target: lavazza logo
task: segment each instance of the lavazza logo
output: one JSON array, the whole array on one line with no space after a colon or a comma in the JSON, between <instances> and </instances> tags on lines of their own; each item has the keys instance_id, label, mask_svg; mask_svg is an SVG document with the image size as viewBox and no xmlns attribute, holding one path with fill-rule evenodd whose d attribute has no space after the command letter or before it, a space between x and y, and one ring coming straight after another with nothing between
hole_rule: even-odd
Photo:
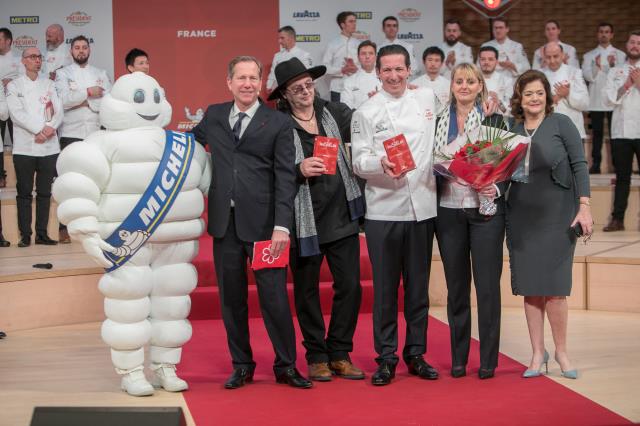
<instances>
[{"instance_id":1,"label":"lavazza logo","mask_svg":"<svg viewBox=\"0 0 640 426\"><path fill-rule=\"evenodd\" d=\"M293 12L292 16L295 20L300 21L314 21L319 19L320 17L320 12L317 11L313 11L306 10L302 11L299 11Z\"/></svg>"},{"instance_id":2,"label":"lavazza logo","mask_svg":"<svg viewBox=\"0 0 640 426\"><path fill-rule=\"evenodd\" d=\"M67 24L68 23L75 26L83 26L89 24L91 21L92 17L86 13L81 11L77 11L72 13L66 17Z\"/></svg>"},{"instance_id":3,"label":"lavazza logo","mask_svg":"<svg viewBox=\"0 0 640 426\"><path fill-rule=\"evenodd\" d=\"M177 30L177 38L215 38L217 35L217 31L214 29L200 29L196 30Z\"/></svg>"},{"instance_id":4,"label":"lavazza logo","mask_svg":"<svg viewBox=\"0 0 640 426\"><path fill-rule=\"evenodd\" d=\"M22 35L13 40L13 47L21 51L32 47L37 47L37 41L38 40L33 37L26 35Z\"/></svg>"},{"instance_id":5,"label":"lavazza logo","mask_svg":"<svg viewBox=\"0 0 640 426\"><path fill-rule=\"evenodd\" d=\"M421 12L413 8L406 8L401 10L398 14L399 19L405 22L413 22L418 21L421 17Z\"/></svg>"},{"instance_id":6,"label":"lavazza logo","mask_svg":"<svg viewBox=\"0 0 640 426\"><path fill-rule=\"evenodd\" d=\"M417 33L410 32L406 33L398 34L397 37L400 40L404 40L410 42L416 42L424 39L424 35L421 33Z\"/></svg>"}]
</instances>

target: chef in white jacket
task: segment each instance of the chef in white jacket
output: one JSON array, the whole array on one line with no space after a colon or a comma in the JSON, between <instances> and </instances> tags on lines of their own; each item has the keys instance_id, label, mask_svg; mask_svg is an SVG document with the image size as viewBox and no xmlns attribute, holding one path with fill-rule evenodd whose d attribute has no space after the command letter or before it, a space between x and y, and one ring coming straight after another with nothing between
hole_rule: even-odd
<instances>
[{"instance_id":1,"label":"chef in white jacket","mask_svg":"<svg viewBox=\"0 0 640 426\"><path fill-rule=\"evenodd\" d=\"M589 173L600 173L605 117L607 122L609 132L611 136L611 123L613 107L606 100L605 88L609 70L624 63L626 56L624 52L614 47L611 43L614 34L612 25L608 23L601 23L597 30L598 46L584 55L582 69L584 78L588 84L589 94L589 114L592 131L592 161Z\"/></svg>"},{"instance_id":2,"label":"chef in white jacket","mask_svg":"<svg viewBox=\"0 0 640 426\"><path fill-rule=\"evenodd\" d=\"M499 53L497 70L501 72L505 73L514 79L530 68L530 64L523 47L522 44L512 40L507 36L509 32L508 21L504 17L494 18L492 25L493 39L482 44L482 46L491 46L497 49Z\"/></svg>"},{"instance_id":3,"label":"chef in white jacket","mask_svg":"<svg viewBox=\"0 0 640 426\"><path fill-rule=\"evenodd\" d=\"M603 230L607 232L624 230L624 216L628 200L634 154L636 158L640 163L640 31L636 30L630 33L626 46L627 60L609 71L605 91L607 104L614 107L612 118L611 149L616 171L616 182L614 198L614 205L611 222Z\"/></svg>"},{"instance_id":4,"label":"chef in white jacket","mask_svg":"<svg viewBox=\"0 0 640 426\"><path fill-rule=\"evenodd\" d=\"M572 46L559 40L560 32L560 25L558 21L552 19L545 22L545 36L547 40L547 43L552 42L557 42L562 46L564 54L563 61L566 64L580 69L580 65L576 51L576 49ZM543 53L544 45L537 49L534 53L532 69L540 70L546 66L546 62Z\"/></svg>"},{"instance_id":5,"label":"chef in white jacket","mask_svg":"<svg viewBox=\"0 0 640 426\"><path fill-rule=\"evenodd\" d=\"M382 22L382 29L385 37L380 42L377 46L379 50L383 47L393 44L400 45L406 49L410 56L411 67L413 75L419 74L419 70L414 53L414 48L413 44L398 39L397 36L399 29L399 20L394 16L386 16Z\"/></svg>"},{"instance_id":6,"label":"chef in white jacket","mask_svg":"<svg viewBox=\"0 0 640 426\"><path fill-rule=\"evenodd\" d=\"M375 43L365 39L358 47L358 59L361 68L354 74L346 78L344 82L344 87L341 93L341 101L351 108L356 109L372 96L377 93L381 86L380 81L375 71L375 67L377 47Z\"/></svg>"},{"instance_id":7,"label":"chef in white jacket","mask_svg":"<svg viewBox=\"0 0 640 426\"><path fill-rule=\"evenodd\" d=\"M7 102L10 116L14 124L13 162L16 174L16 200L18 215L18 226L21 236L18 247L26 247L31 244L32 226L32 194L35 177L36 189L36 220L35 227L36 233L35 244L53 245L58 243L47 236L52 181L56 175L56 162L60 148L58 137L56 131L62 120L63 110L53 82L46 78L39 78L39 73L42 66L43 57L38 48L28 48L23 51L22 60L27 73L11 81L7 87Z\"/></svg>"},{"instance_id":8,"label":"chef in white jacket","mask_svg":"<svg viewBox=\"0 0 640 426\"><path fill-rule=\"evenodd\" d=\"M457 64L464 63L473 63L473 57L471 47L463 43L460 39L462 33L460 21L455 18L451 18L445 23L444 34L445 41L438 46L443 52L445 56L444 64L439 73L449 80L451 79L451 71Z\"/></svg>"},{"instance_id":9,"label":"chef in white jacket","mask_svg":"<svg viewBox=\"0 0 640 426\"><path fill-rule=\"evenodd\" d=\"M0 120L7 120L9 115L8 110L8 106L6 100L5 91L0 87ZM2 232L1 205L0 208L0 247L10 247L10 242L5 239ZM3 155L1 147L3 146L2 134L0 134L0 155ZM2 338L1 334L0 338Z\"/></svg>"},{"instance_id":10,"label":"chef in white jacket","mask_svg":"<svg viewBox=\"0 0 640 426\"><path fill-rule=\"evenodd\" d=\"M356 30L356 17L354 13L349 11L343 11L338 14L336 19L341 31L339 36L328 43L322 59L322 65L325 65L327 69L326 76L329 82L330 94L330 101L335 102L340 101L340 95L344 85L344 79L358 71L357 60L357 51L360 41L353 36Z\"/></svg>"},{"instance_id":11,"label":"chef in white jacket","mask_svg":"<svg viewBox=\"0 0 640 426\"><path fill-rule=\"evenodd\" d=\"M58 24L53 24L46 28L46 44L47 50L45 56L45 65L41 71L44 74L50 79L55 81L57 70L65 66L70 65L73 61L71 55L70 50L64 41L64 30L62 26Z\"/></svg>"},{"instance_id":12,"label":"chef in white jacket","mask_svg":"<svg viewBox=\"0 0 640 426\"><path fill-rule=\"evenodd\" d=\"M508 75L496 71L498 59L498 51L491 46L484 46L480 48L479 55L480 68L483 75L489 96L497 103L500 114L505 115L510 115L510 100L513 94L514 80Z\"/></svg>"},{"instance_id":13,"label":"chef in white jacket","mask_svg":"<svg viewBox=\"0 0 640 426\"><path fill-rule=\"evenodd\" d=\"M422 76L412 80L410 84L420 87L432 89L442 105L448 105L450 94L450 79L440 74L445 60L444 52L438 47L432 46L425 49L422 56L425 72Z\"/></svg>"},{"instance_id":14,"label":"chef in white jacket","mask_svg":"<svg viewBox=\"0 0 640 426\"><path fill-rule=\"evenodd\" d=\"M74 63L58 70L56 74L56 86L64 108L64 117L60 133L62 150L71 143L84 139L91 133L99 129L98 117L101 99L111 89L111 83L106 71L95 67L89 64L89 60L91 51L88 39L83 36L76 36L71 43L71 53Z\"/></svg>"},{"instance_id":15,"label":"chef in white jacket","mask_svg":"<svg viewBox=\"0 0 640 426\"><path fill-rule=\"evenodd\" d=\"M546 76L551 86L554 103L554 111L560 113L567 115L578 129L580 135L583 140L586 136L583 114L583 111L587 110L589 105L589 97L588 92L581 70L563 63L564 55L561 45L555 41L544 45L544 52L547 65L542 71Z\"/></svg>"},{"instance_id":16,"label":"chef in white jacket","mask_svg":"<svg viewBox=\"0 0 640 426\"><path fill-rule=\"evenodd\" d=\"M290 26L283 26L278 31L278 42L281 48L273 57L270 71L267 80L266 87L269 94L277 87L277 82L275 76L275 69L278 64L294 57L298 58L307 68L312 68L312 59L309 53L297 46L296 41L296 32L294 28Z\"/></svg>"}]
</instances>

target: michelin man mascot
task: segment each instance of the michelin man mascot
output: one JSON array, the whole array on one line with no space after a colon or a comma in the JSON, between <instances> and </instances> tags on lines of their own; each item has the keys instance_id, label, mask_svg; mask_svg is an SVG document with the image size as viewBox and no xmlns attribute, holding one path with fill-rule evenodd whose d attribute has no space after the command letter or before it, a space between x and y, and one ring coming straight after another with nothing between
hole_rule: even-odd
<instances>
[{"instance_id":1,"label":"michelin man mascot","mask_svg":"<svg viewBox=\"0 0 640 426\"><path fill-rule=\"evenodd\" d=\"M197 285L197 272L191 262L198 252L198 239L205 227L200 217L204 209L203 194L207 192L211 177L211 167L207 154L191 135L162 130L170 122L172 110L156 80L138 71L118 78L110 93L103 98L100 111L100 122L105 129L93 133L83 142L71 144L60 154L57 165L59 175L53 187L53 195L59 204L58 215L61 222L67 224L72 239L80 241L87 253L107 270L99 283L99 289L105 297L104 308L107 319L102 323L101 336L111 348L111 358L118 374L122 375L121 388L132 396L153 395L155 385L174 392L186 390L189 385L176 375L176 365L180 362L182 347L191 337L192 329L187 317L191 306L189 294ZM144 373L144 345L149 342L153 386L148 382Z\"/></svg>"}]
</instances>

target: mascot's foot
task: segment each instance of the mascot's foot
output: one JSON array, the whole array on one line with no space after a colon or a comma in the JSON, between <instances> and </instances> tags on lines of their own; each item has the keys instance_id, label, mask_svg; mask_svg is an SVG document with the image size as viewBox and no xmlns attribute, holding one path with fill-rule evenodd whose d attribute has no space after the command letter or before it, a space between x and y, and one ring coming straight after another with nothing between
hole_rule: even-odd
<instances>
[{"instance_id":1,"label":"mascot's foot","mask_svg":"<svg viewBox=\"0 0 640 426\"><path fill-rule=\"evenodd\" d=\"M154 388L147 380L144 374L142 367L130 371L122 376L121 386L122 390L133 396L149 396L154 394Z\"/></svg>"},{"instance_id":2,"label":"mascot's foot","mask_svg":"<svg viewBox=\"0 0 640 426\"><path fill-rule=\"evenodd\" d=\"M179 378L176 374L176 369L175 365L169 364L153 364L151 367L154 372L154 376L152 382L154 387L158 388L162 388L170 392L180 392L188 389L188 385L187 382Z\"/></svg>"}]
</instances>

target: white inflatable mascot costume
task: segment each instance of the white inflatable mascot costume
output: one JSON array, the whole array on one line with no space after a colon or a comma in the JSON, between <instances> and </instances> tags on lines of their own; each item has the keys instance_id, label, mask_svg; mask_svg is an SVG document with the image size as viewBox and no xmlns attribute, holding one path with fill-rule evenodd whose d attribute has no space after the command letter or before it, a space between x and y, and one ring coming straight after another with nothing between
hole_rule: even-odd
<instances>
[{"instance_id":1,"label":"white inflatable mascot costume","mask_svg":"<svg viewBox=\"0 0 640 426\"><path fill-rule=\"evenodd\" d=\"M103 322L101 332L103 340L111 347L112 362L122 377L122 389L134 396L152 395L154 390L144 374L144 345L149 342L153 384L168 391L181 391L188 388L187 383L176 375L176 364L180 363L182 346L191 338L192 330L187 318L191 304L189 294L197 285L197 271L190 262L198 252L198 238L204 230L204 224L200 217L204 209L203 194L207 192L211 177L211 169L208 157L204 149L184 133L163 131L171 118L171 107L155 79L140 72L121 76L101 102L100 122L106 129L91 134L85 141L72 144L60 154L57 165L59 175L53 187L53 195L59 204L58 215L61 222L67 224L72 239L82 242L85 251L108 270L99 282L99 289L105 297L104 308L107 319Z\"/></svg>"}]
</instances>

